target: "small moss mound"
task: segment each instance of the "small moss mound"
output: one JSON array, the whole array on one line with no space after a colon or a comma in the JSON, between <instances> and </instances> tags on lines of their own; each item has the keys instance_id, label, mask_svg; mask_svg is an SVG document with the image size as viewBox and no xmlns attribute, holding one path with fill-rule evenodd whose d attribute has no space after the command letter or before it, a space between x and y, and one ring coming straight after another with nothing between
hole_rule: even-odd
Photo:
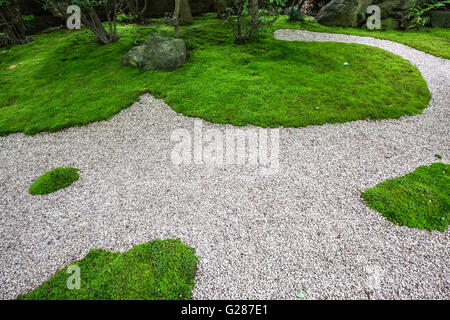
<instances>
[{"instance_id":1,"label":"small moss mound","mask_svg":"<svg viewBox=\"0 0 450 320\"><path fill-rule=\"evenodd\" d=\"M29 189L29 193L33 195L43 195L47 194L52 193L60 189L70 186L71 184L79 179L78 169L69 167L59 167L45 173L33 182Z\"/></svg>"},{"instance_id":2,"label":"small moss mound","mask_svg":"<svg viewBox=\"0 0 450 320\"><path fill-rule=\"evenodd\" d=\"M112 252L100 249L95 249L89 252L86 257L60 270L49 280L45 282L39 287L25 295L19 295L16 299L25 300L186 300L192 298L191 290L193 289L197 265L197 259L194 249L187 246L179 240L172 239L162 240L157 239L150 243L139 244L126 253ZM73 284L69 278L74 275L73 267L68 270L69 267L74 265L80 267L80 289L68 289L67 282Z\"/></svg>"},{"instance_id":3,"label":"small moss mound","mask_svg":"<svg viewBox=\"0 0 450 320\"><path fill-rule=\"evenodd\" d=\"M450 185L449 164L435 163L430 166L422 166L418 168L413 172L405 176L385 181L379 184L375 187L367 190L361 196L371 208L376 210L389 220L397 224L415 228L444 231L448 227L450 219Z\"/></svg>"}]
</instances>

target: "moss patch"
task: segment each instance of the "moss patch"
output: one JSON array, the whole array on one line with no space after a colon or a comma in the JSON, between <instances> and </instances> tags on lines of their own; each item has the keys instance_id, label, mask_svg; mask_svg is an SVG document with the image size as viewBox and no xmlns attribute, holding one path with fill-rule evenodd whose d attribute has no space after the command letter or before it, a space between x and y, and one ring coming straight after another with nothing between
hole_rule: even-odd
<instances>
[{"instance_id":1,"label":"moss patch","mask_svg":"<svg viewBox=\"0 0 450 320\"><path fill-rule=\"evenodd\" d=\"M126 253L113 252L97 249L90 251L85 258L71 264L80 267L80 289L67 289L67 280L72 274L67 272L68 267L61 269L49 280L36 289L25 295L19 295L17 299L38 300L166 300L191 299L196 271L197 259L194 249L188 247L178 240L170 239L166 240L156 240L150 243L146 243L136 246Z\"/></svg>"},{"instance_id":2,"label":"moss patch","mask_svg":"<svg viewBox=\"0 0 450 320\"><path fill-rule=\"evenodd\" d=\"M441 163L435 163L430 166L421 166L413 172L405 176L385 181L379 184L375 187L367 190L362 194L362 198L371 208L376 210L389 220L397 224L415 228L444 231L448 226L450 219L450 175L449 173L450 165Z\"/></svg>"},{"instance_id":3,"label":"moss patch","mask_svg":"<svg viewBox=\"0 0 450 320\"><path fill-rule=\"evenodd\" d=\"M52 193L60 189L70 186L71 184L79 179L78 169L69 167L59 167L45 173L33 182L29 189L29 193L33 195L43 195L47 194Z\"/></svg>"}]
</instances>

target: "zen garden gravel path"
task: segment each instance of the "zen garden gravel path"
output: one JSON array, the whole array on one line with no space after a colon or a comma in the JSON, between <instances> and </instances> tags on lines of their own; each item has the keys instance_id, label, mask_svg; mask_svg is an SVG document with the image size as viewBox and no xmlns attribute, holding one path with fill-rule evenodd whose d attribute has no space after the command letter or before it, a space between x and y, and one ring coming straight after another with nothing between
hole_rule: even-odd
<instances>
[{"instance_id":1,"label":"zen garden gravel path","mask_svg":"<svg viewBox=\"0 0 450 320\"><path fill-rule=\"evenodd\" d=\"M423 114L394 120L366 121L280 130L280 170L273 175L262 175L258 168L236 165L223 168L198 165L173 166L170 155L175 144L170 137L176 128L193 129L194 119L176 114L169 106L147 94L140 100L108 121L30 137L18 133L0 139L0 298L8 299L36 287L66 265L85 256L93 247L124 251L135 245L158 238L178 238L195 249L199 259L194 295L196 299L317 299L418 298L423 299L450 298L449 274L450 230L443 233L396 226L365 205L360 198L361 192L387 179L404 175L423 165L437 161L435 154L444 155L443 162L448 162L449 150L450 61L426 54L401 44L365 37L286 30L280 30L275 33L277 39L292 40L354 42L383 48L407 59L419 68L432 93L432 101ZM80 169L80 179L68 188L46 196L30 196L27 191L33 179L56 166L72 166ZM203 129L217 128L223 132L226 126L203 122Z\"/></svg>"}]
</instances>

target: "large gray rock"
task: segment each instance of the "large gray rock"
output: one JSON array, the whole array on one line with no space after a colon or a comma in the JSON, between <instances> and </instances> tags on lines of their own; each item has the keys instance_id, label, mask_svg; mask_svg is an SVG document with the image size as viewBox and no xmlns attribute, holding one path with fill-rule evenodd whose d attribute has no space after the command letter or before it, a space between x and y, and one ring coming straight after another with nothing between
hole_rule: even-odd
<instances>
[{"instance_id":1,"label":"large gray rock","mask_svg":"<svg viewBox=\"0 0 450 320\"><path fill-rule=\"evenodd\" d=\"M136 67L145 70L173 70L181 66L185 63L187 55L186 46L183 39L167 38L156 36L146 40L143 45L134 47L122 57L122 64L128 66Z\"/></svg>"},{"instance_id":2,"label":"large gray rock","mask_svg":"<svg viewBox=\"0 0 450 320\"><path fill-rule=\"evenodd\" d=\"M355 27L359 25L363 18L361 13L366 11L368 5L370 5L371 0L333 0L322 8L319 12L315 20L315 22L328 26Z\"/></svg>"},{"instance_id":3,"label":"large gray rock","mask_svg":"<svg viewBox=\"0 0 450 320\"><path fill-rule=\"evenodd\" d=\"M382 19L393 19L397 21L396 25L400 26L405 24L408 19L408 15L411 8L411 0L333 0L322 8L319 12L315 20L317 22L324 25L329 26L357 27L362 25L365 21L367 7L371 5L376 5L380 7ZM421 5L425 0L416 0L416 5Z\"/></svg>"}]
</instances>

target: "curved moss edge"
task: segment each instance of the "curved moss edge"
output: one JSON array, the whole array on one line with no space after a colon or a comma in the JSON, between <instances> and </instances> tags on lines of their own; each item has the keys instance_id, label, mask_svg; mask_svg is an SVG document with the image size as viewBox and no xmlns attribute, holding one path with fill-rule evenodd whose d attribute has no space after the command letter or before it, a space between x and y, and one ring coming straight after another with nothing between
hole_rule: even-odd
<instances>
[{"instance_id":1,"label":"curved moss edge","mask_svg":"<svg viewBox=\"0 0 450 320\"><path fill-rule=\"evenodd\" d=\"M79 179L78 169L70 167L59 167L45 173L33 182L29 189L29 193L33 195L43 195L52 193L60 189L65 188L71 185L71 184Z\"/></svg>"},{"instance_id":2,"label":"curved moss edge","mask_svg":"<svg viewBox=\"0 0 450 320\"><path fill-rule=\"evenodd\" d=\"M191 299L197 267L197 259L194 249L187 246L177 239L157 240L150 243L145 243L135 246L129 251L124 253L107 251L102 249L91 250L84 258L60 270L50 279L34 290L25 295L19 295L16 299L23 300L184 300ZM67 282L74 284L70 277L75 275L73 266L78 266L80 273L80 289L68 289Z\"/></svg>"},{"instance_id":3,"label":"curved moss edge","mask_svg":"<svg viewBox=\"0 0 450 320\"><path fill-rule=\"evenodd\" d=\"M401 177L385 181L372 188L366 190L362 195L363 200L373 209L379 212L390 221L396 224L416 228L431 230L437 230L443 232L448 227L450 219L450 165L442 163L435 163L430 166L421 166L411 173Z\"/></svg>"}]
</instances>

